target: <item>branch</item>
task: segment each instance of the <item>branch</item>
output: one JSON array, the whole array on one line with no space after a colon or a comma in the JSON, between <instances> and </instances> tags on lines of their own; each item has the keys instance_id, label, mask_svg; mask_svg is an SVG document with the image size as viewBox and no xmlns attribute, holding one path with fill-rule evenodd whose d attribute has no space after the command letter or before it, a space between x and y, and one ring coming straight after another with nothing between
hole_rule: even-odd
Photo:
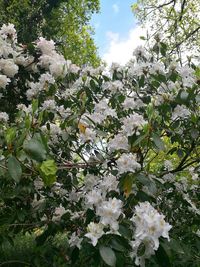
<instances>
[{"instance_id":1,"label":"branch","mask_svg":"<svg viewBox=\"0 0 200 267\"><path fill-rule=\"evenodd\" d=\"M179 20L179 22L182 20L184 8L185 8L186 0L183 0L181 7L181 14Z\"/></svg>"},{"instance_id":2,"label":"branch","mask_svg":"<svg viewBox=\"0 0 200 267\"><path fill-rule=\"evenodd\" d=\"M163 172L160 176L161 177L165 175L166 174L171 173L175 173L181 171L187 167L193 164L194 163L199 161L198 157L196 160L195 160L185 165L184 164L191 153L195 147L195 142L193 141L190 148L182 159L179 164L175 169L168 171Z\"/></svg>"},{"instance_id":3,"label":"branch","mask_svg":"<svg viewBox=\"0 0 200 267\"><path fill-rule=\"evenodd\" d=\"M189 38L199 31L200 29L200 24L196 29L191 32L181 41L174 46L169 54L169 55L173 53L173 51L179 47L181 45Z\"/></svg>"},{"instance_id":4,"label":"branch","mask_svg":"<svg viewBox=\"0 0 200 267\"><path fill-rule=\"evenodd\" d=\"M65 169L80 168L84 168L83 169L88 167L91 166L96 166L98 164L102 164L102 162L98 161L92 161L94 162L90 162L84 163L86 162L78 163L67 162L58 166L59 171L60 170Z\"/></svg>"}]
</instances>

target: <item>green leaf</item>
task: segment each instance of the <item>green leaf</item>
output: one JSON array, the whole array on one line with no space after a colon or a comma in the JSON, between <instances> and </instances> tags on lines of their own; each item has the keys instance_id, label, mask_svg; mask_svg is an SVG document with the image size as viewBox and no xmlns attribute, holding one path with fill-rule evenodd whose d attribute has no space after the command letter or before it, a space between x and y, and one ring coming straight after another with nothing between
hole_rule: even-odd
<instances>
[{"instance_id":1,"label":"green leaf","mask_svg":"<svg viewBox=\"0 0 200 267\"><path fill-rule=\"evenodd\" d=\"M120 244L117 240L113 239L111 242L111 244L112 248L116 250L121 252L125 251L125 247Z\"/></svg>"},{"instance_id":2,"label":"green leaf","mask_svg":"<svg viewBox=\"0 0 200 267\"><path fill-rule=\"evenodd\" d=\"M160 243L160 245L158 249L155 254L156 254L156 258L159 264L159 266L164 267L170 267L171 265L170 260L165 250L164 249Z\"/></svg>"},{"instance_id":3,"label":"green leaf","mask_svg":"<svg viewBox=\"0 0 200 267\"><path fill-rule=\"evenodd\" d=\"M166 56L167 46L165 43L161 42L160 45L161 45L160 50L160 51L162 55L162 56Z\"/></svg>"},{"instance_id":4,"label":"green leaf","mask_svg":"<svg viewBox=\"0 0 200 267\"><path fill-rule=\"evenodd\" d=\"M56 177L57 167L54 161L55 160L48 160L44 161L40 167L40 172L45 185L48 186L52 185L56 180Z\"/></svg>"},{"instance_id":5,"label":"green leaf","mask_svg":"<svg viewBox=\"0 0 200 267\"><path fill-rule=\"evenodd\" d=\"M100 246L99 250L100 252L100 254L104 262L109 266L115 266L116 264L116 257L114 252L111 248L103 246Z\"/></svg>"},{"instance_id":6,"label":"green leaf","mask_svg":"<svg viewBox=\"0 0 200 267\"><path fill-rule=\"evenodd\" d=\"M131 238L132 234L131 229L130 231L130 226L128 224L124 225L120 224L119 227L119 233L125 238L129 240Z\"/></svg>"},{"instance_id":7,"label":"green leaf","mask_svg":"<svg viewBox=\"0 0 200 267\"><path fill-rule=\"evenodd\" d=\"M30 115L26 116L25 121L25 127L26 129L30 129L31 125L31 120L29 116Z\"/></svg>"},{"instance_id":8,"label":"green leaf","mask_svg":"<svg viewBox=\"0 0 200 267\"><path fill-rule=\"evenodd\" d=\"M137 180L144 185L148 185L150 182L150 180L146 175L142 174L137 174L136 177Z\"/></svg>"},{"instance_id":9,"label":"green leaf","mask_svg":"<svg viewBox=\"0 0 200 267\"><path fill-rule=\"evenodd\" d=\"M16 133L16 129L14 128L11 128L7 129L5 137L7 144L11 144L13 141L15 137Z\"/></svg>"},{"instance_id":10,"label":"green leaf","mask_svg":"<svg viewBox=\"0 0 200 267\"><path fill-rule=\"evenodd\" d=\"M132 191L132 186L134 179L134 177L130 175L127 175L124 179L123 186L123 190L126 197L127 198L128 198Z\"/></svg>"},{"instance_id":11,"label":"green leaf","mask_svg":"<svg viewBox=\"0 0 200 267\"><path fill-rule=\"evenodd\" d=\"M43 174L47 175L45 176L51 175L55 175L57 171L57 167L54 161L55 160L47 160L45 161L44 161L40 167L41 170Z\"/></svg>"},{"instance_id":12,"label":"green leaf","mask_svg":"<svg viewBox=\"0 0 200 267\"><path fill-rule=\"evenodd\" d=\"M145 77L143 74L140 78L138 84L139 82L139 87L142 88L140 87L144 87Z\"/></svg>"},{"instance_id":13,"label":"green leaf","mask_svg":"<svg viewBox=\"0 0 200 267\"><path fill-rule=\"evenodd\" d=\"M153 134L153 136L152 134L153 140L156 146L159 150L165 150L165 146L163 141L162 140L157 134Z\"/></svg>"},{"instance_id":14,"label":"green leaf","mask_svg":"<svg viewBox=\"0 0 200 267\"><path fill-rule=\"evenodd\" d=\"M32 112L35 113L38 108L38 99L34 99L32 102Z\"/></svg>"},{"instance_id":15,"label":"green leaf","mask_svg":"<svg viewBox=\"0 0 200 267\"><path fill-rule=\"evenodd\" d=\"M20 164L18 160L13 156L11 156L10 158L9 156L7 167L8 167L8 171L11 177L17 182L19 182L21 178L22 174L22 169Z\"/></svg>"},{"instance_id":16,"label":"green leaf","mask_svg":"<svg viewBox=\"0 0 200 267\"><path fill-rule=\"evenodd\" d=\"M136 140L132 145L132 147L136 146L137 145L142 141L148 136L148 133L144 133L146 134L142 135L137 139Z\"/></svg>"},{"instance_id":17,"label":"green leaf","mask_svg":"<svg viewBox=\"0 0 200 267\"><path fill-rule=\"evenodd\" d=\"M30 158L39 162L41 162L46 159L46 156L47 152L45 147L42 141L42 137L37 135L30 140L24 142L24 150L26 153L26 154L30 156Z\"/></svg>"}]
</instances>

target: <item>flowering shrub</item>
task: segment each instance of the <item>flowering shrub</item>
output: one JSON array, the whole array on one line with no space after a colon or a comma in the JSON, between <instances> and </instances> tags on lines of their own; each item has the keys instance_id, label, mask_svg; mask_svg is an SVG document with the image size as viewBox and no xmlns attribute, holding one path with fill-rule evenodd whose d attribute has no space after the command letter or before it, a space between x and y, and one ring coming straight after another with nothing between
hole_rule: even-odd
<instances>
[{"instance_id":1,"label":"flowering shrub","mask_svg":"<svg viewBox=\"0 0 200 267\"><path fill-rule=\"evenodd\" d=\"M156 41L151 50L147 51L142 47L138 47L134 53L134 58L124 67L114 64L108 72L101 67L97 69L88 67L80 68L65 59L57 53L54 42L41 38L31 45L18 45L16 32L13 25L3 25L0 31L0 110L0 237L0 243L11 242L18 233L34 233L39 252L43 249L43 244L60 232L67 235L66 249L65 253L57 248L54 255L49 256L51 266L57 262L61 266L198 266L200 256L198 251L199 239L199 160L199 131L200 127L199 90L200 69L191 62L182 66L167 56L167 47L160 41ZM38 259L33 258L31 264L39 267Z\"/></svg>"}]
</instances>

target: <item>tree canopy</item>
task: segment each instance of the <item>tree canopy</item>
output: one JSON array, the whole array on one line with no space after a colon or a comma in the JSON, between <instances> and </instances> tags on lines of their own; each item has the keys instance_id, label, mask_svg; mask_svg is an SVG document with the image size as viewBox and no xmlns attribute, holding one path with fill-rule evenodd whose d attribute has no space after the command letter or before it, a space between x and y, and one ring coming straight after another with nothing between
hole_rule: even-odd
<instances>
[{"instance_id":1,"label":"tree canopy","mask_svg":"<svg viewBox=\"0 0 200 267\"><path fill-rule=\"evenodd\" d=\"M155 37L157 33L162 35L162 38L168 46L171 53L173 54L177 54L180 59L183 52L187 52L185 54L189 56L195 51L193 50L199 51L200 47L200 15L200 2L197 0L193 1L187 0L171 0L167 1L151 0L139 0L131 6L136 16L141 24L149 29L149 37Z\"/></svg>"},{"instance_id":2,"label":"tree canopy","mask_svg":"<svg viewBox=\"0 0 200 267\"><path fill-rule=\"evenodd\" d=\"M55 39L60 49L67 59L71 59L75 63L80 65L89 64L93 66L97 66L100 64L100 60L97 54L97 49L92 38L92 28L88 25L92 14L99 11L99 0L92 1L90 0L46 0L32 1L22 0L23 1L12 0L8 1L0 0L0 24L7 23L14 23L18 32L18 41L24 44L35 41L39 36L43 36L49 39Z\"/></svg>"}]
</instances>

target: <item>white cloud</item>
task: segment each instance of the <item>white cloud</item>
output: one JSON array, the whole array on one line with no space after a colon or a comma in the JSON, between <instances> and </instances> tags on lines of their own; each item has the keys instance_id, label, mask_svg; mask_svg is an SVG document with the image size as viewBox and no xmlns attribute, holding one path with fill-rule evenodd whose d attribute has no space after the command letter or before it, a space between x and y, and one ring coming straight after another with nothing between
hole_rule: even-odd
<instances>
[{"instance_id":1,"label":"white cloud","mask_svg":"<svg viewBox=\"0 0 200 267\"><path fill-rule=\"evenodd\" d=\"M113 10L115 14L119 13L119 7L116 3L112 5Z\"/></svg>"},{"instance_id":2,"label":"white cloud","mask_svg":"<svg viewBox=\"0 0 200 267\"><path fill-rule=\"evenodd\" d=\"M146 30L138 26L132 29L131 29L129 33L128 38L124 40L120 40L120 37L118 33L108 32L106 34L109 39L109 43L107 51L103 55L103 59L109 66L114 62L118 63L122 65L126 64L130 59L132 56L133 50L139 45L145 44L143 43L145 42L140 39L140 36L145 36Z\"/></svg>"},{"instance_id":3,"label":"white cloud","mask_svg":"<svg viewBox=\"0 0 200 267\"><path fill-rule=\"evenodd\" d=\"M107 31L106 33L106 37L107 37L110 43L114 43L112 42L117 43L119 40L119 33L115 33L111 31Z\"/></svg>"}]
</instances>

